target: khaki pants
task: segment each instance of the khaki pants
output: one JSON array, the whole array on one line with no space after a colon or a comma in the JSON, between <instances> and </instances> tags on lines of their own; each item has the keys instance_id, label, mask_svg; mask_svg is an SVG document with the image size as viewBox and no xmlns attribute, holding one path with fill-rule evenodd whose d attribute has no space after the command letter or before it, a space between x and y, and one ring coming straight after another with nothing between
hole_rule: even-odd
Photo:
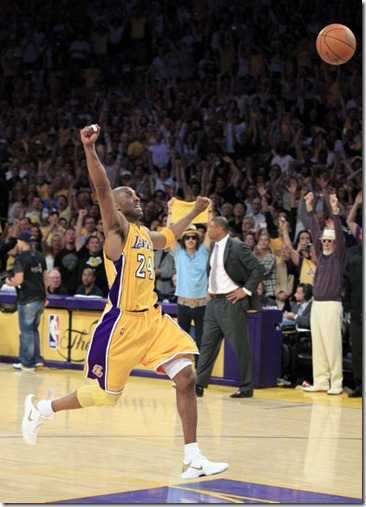
<instances>
[{"instance_id":1,"label":"khaki pants","mask_svg":"<svg viewBox=\"0 0 366 507\"><path fill-rule=\"evenodd\" d=\"M312 358L313 374L313 384L316 388L327 390L330 388L342 388L343 377L342 366L342 331L343 308L341 302L331 301L313 301L311 313Z\"/></svg>"}]
</instances>

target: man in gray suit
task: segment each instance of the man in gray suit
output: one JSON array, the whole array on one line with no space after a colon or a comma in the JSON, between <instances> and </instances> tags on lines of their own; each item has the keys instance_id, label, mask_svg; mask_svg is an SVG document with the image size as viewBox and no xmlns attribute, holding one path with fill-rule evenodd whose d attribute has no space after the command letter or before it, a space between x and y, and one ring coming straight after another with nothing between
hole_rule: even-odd
<instances>
[{"instance_id":1,"label":"man in gray suit","mask_svg":"<svg viewBox=\"0 0 366 507\"><path fill-rule=\"evenodd\" d=\"M291 304L291 311L284 311L282 321L280 325L281 328L296 328L310 329L311 311L313 292L311 284L305 283L300 283L298 286L294 295L296 302Z\"/></svg>"},{"instance_id":2,"label":"man in gray suit","mask_svg":"<svg viewBox=\"0 0 366 507\"><path fill-rule=\"evenodd\" d=\"M197 368L197 375L196 392L197 396L203 396L204 389L208 384L214 364L219 352L221 343L224 337L230 342L237 359L241 378L238 391L232 394L232 398L245 398L253 396L252 368L246 311L251 310L261 311L262 307L257 292L258 283L264 278L264 267L246 244L230 237L228 233L228 221L222 216L213 219L209 222L207 232L213 243L211 247L211 253L208 264L209 285L208 290L209 295L205 315L202 341Z\"/></svg>"}]
</instances>

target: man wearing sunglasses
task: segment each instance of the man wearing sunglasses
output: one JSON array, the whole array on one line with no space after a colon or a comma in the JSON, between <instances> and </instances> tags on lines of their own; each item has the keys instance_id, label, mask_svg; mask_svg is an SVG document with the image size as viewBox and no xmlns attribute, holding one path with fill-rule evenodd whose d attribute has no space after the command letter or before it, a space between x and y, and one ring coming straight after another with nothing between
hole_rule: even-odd
<instances>
[{"instance_id":1,"label":"man wearing sunglasses","mask_svg":"<svg viewBox=\"0 0 366 507\"><path fill-rule=\"evenodd\" d=\"M188 333L190 333L192 319L194 323L194 338L198 348L200 350L203 331L203 326L204 318L207 302L206 297L208 284L207 269L207 263L211 241L206 233L203 239L195 224L190 224L184 232L180 240L172 244L170 248L174 256L177 275L177 284L175 293L177 297L177 320L179 325ZM170 216L169 214L167 224L170 225ZM197 366L198 358L196 355L195 363ZM171 209L171 202L167 204ZM211 211L209 211L209 216L211 220Z\"/></svg>"},{"instance_id":2,"label":"man wearing sunglasses","mask_svg":"<svg viewBox=\"0 0 366 507\"><path fill-rule=\"evenodd\" d=\"M303 389L310 392L326 392L330 395L342 394L343 390L342 351L342 331L343 309L341 297L343 278L346 262L346 247L341 222L339 217L338 200L335 194L330 194L329 201L331 218L322 232L313 209L314 195L310 192L305 195L305 202L310 222L311 231L317 258L317 269L314 277L313 294L314 298L312 306L311 319L312 350L313 384Z\"/></svg>"}]
</instances>

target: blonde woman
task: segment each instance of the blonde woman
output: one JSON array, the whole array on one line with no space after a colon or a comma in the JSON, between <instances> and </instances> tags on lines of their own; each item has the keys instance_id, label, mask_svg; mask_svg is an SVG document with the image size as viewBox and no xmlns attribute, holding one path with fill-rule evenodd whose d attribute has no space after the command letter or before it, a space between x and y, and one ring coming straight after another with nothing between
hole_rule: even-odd
<instances>
[{"instance_id":1,"label":"blonde woman","mask_svg":"<svg viewBox=\"0 0 366 507\"><path fill-rule=\"evenodd\" d=\"M256 246L254 250L254 253L259 259L265 267L264 279L265 291L266 295L271 298L276 299L276 285L277 281L276 266L276 257L272 252L269 245L271 240L269 233L264 229L260 229L258 232L258 241Z\"/></svg>"},{"instance_id":2,"label":"blonde woman","mask_svg":"<svg viewBox=\"0 0 366 507\"><path fill-rule=\"evenodd\" d=\"M42 239L43 251L46 261L47 269L54 267L54 259L57 253L62 249L64 244L63 235L57 232L52 235L51 240L49 245L46 239Z\"/></svg>"}]
</instances>

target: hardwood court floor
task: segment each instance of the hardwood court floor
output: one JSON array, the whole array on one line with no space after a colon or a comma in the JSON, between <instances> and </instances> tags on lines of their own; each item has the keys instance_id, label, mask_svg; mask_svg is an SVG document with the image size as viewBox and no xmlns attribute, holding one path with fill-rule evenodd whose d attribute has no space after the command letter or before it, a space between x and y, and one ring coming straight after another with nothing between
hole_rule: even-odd
<instances>
[{"instance_id":1,"label":"hardwood court floor","mask_svg":"<svg viewBox=\"0 0 366 507\"><path fill-rule=\"evenodd\" d=\"M57 413L53 421L43 424L36 446L30 447L23 443L20 430L25 395L31 393L48 398L59 397L90 381L85 379L80 371L43 368L31 373L14 371L10 364L0 363L0 383L2 387L2 407L0 419L1 456L0 475L0 501L4 503L295 503L362 503L362 399L349 399L346 394L331 397L325 393L306 393L301 390L278 388L255 390L253 399L234 400L228 396L236 389L211 385L198 400L199 416L199 441L202 451L209 459L230 462L230 469L221 475L189 481L180 479L183 444L180 420L176 411L174 388L169 380L131 377L117 407L103 407Z\"/></svg>"}]
</instances>

